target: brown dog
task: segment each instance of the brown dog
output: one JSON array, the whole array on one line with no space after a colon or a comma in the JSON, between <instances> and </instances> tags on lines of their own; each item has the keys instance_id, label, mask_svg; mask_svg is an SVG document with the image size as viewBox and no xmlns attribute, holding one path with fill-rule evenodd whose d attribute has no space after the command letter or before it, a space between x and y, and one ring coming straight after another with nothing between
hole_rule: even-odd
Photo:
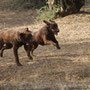
<instances>
[{"instance_id":1,"label":"brown dog","mask_svg":"<svg viewBox=\"0 0 90 90\"><path fill-rule=\"evenodd\" d=\"M25 29L17 30L6 30L0 31L0 49L1 51L0 56L3 57L3 52L5 49L9 49L13 47L13 50L15 58L16 64L19 66L21 66L21 63L19 61L18 52L18 48L23 45L24 45L29 42L29 44L32 37L31 31L28 30L28 28L23 28Z\"/></svg>"},{"instance_id":2,"label":"brown dog","mask_svg":"<svg viewBox=\"0 0 90 90\"><path fill-rule=\"evenodd\" d=\"M57 35L59 31L58 26L55 21L50 21L50 22L43 20L45 21L43 21L46 25L40 29L40 30L35 32L31 35L33 36L33 41L31 45L31 43L24 45L24 47L26 51L29 58L31 59L31 56L33 56L33 52L35 48L36 49L38 46L39 45L51 45L56 46L57 49L60 49L60 47L57 40L56 41L55 35Z\"/></svg>"}]
</instances>

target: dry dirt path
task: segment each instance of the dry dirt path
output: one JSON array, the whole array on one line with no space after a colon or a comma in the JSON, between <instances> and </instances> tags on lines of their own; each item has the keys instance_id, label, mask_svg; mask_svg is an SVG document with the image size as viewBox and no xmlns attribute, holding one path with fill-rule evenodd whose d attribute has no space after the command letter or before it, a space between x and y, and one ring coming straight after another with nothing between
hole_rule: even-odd
<instances>
[{"instance_id":1,"label":"dry dirt path","mask_svg":"<svg viewBox=\"0 0 90 90\"><path fill-rule=\"evenodd\" d=\"M79 13L81 14L72 15L56 20L56 21L58 24L60 29L60 33L59 34L56 38L57 38L60 44L61 48L61 50L57 50L55 47L51 46L43 46L45 47L40 46L36 49L34 53L36 56L33 61L30 61L26 55L25 51L24 50L22 46L19 50L19 52L20 62L24 65L21 67L17 67L14 62L14 58L12 50L6 50L4 53L4 58L1 58L0 56L0 90L18 90L16 89L25 90L90 90L90 14L85 13ZM37 30L37 28L40 28L40 24L29 27L32 30Z\"/></svg>"},{"instance_id":2,"label":"dry dirt path","mask_svg":"<svg viewBox=\"0 0 90 90\"><path fill-rule=\"evenodd\" d=\"M86 90L85 87L86 88L90 82L90 47L89 49L90 44L89 42L85 42L83 43L65 44L61 44L61 50L57 50L52 46L44 46L46 47L38 46L40 47L36 50L35 50L34 54L37 55L34 59L33 61L29 61L29 60L25 54L25 53L22 47L19 51L20 61L23 65L22 67L17 67L14 62L14 56L13 58L12 50L7 50L4 54L5 57L4 58L0 58L0 84L2 88L13 88L16 89L16 88L23 89L28 88L25 90L29 89L30 90L34 89L37 90L62 90L66 88L68 89L65 90L71 90L68 88L78 88L78 89L76 90L82 90L80 88L85 88L83 89L84 90ZM75 89L70 89L73 90ZM11 89L7 89L9 90Z\"/></svg>"}]
</instances>

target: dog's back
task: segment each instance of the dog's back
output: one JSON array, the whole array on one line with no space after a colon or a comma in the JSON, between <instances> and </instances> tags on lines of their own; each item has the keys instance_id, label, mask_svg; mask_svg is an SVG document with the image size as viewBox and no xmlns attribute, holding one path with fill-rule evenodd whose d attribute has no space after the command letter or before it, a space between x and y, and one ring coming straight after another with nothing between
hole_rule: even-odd
<instances>
[{"instance_id":1,"label":"dog's back","mask_svg":"<svg viewBox=\"0 0 90 90\"><path fill-rule=\"evenodd\" d=\"M21 28L23 29L18 30L20 29L8 29L0 31L0 39L1 39L6 43L11 42L11 43L16 40L16 41L19 40L19 33L22 33L26 31L26 28Z\"/></svg>"},{"instance_id":2,"label":"dog's back","mask_svg":"<svg viewBox=\"0 0 90 90\"><path fill-rule=\"evenodd\" d=\"M34 40L37 44L44 45L43 39L44 35L47 35L48 33L48 31L46 27L48 27L46 25L39 30L35 32L34 31L32 35Z\"/></svg>"}]
</instances>

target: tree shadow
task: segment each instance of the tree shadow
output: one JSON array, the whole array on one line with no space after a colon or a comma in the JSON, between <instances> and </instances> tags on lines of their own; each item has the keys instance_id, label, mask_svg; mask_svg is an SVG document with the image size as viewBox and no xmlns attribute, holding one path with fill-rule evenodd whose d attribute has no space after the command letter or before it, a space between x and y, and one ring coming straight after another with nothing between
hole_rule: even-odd
<instances>
[{"instance_id":1,"label":"tree shadow","mask_svg":"<svg viewBox=\"0 0 90 90\"><path fill-rule=\"evenodd\" d=\"M61 54L60 56L72 57L84 56L85 55L90 55L90 54L71 54L67 53L65 54Z\"/></svg>"},{"instance_id":2,"label":"tree shadow","mask_svg":"<svg viewBox=\"0 0 90 90\"><path fill-rule=\"evenodd\" d=\"M90 12L88 11L78 11L80 12L75 12L71 13L67 12L62 13L60 12L56 13L55 19L58 15L62 17L63 17L71 15L81 14L85 14L90 15Z\"/></svg>"},{"instance_id":3,"label":"tree shadow","mask_svg":"<svg viewBox=\"0 0 90 90\"><path fill-rule=\"evenodd\" d=\"M86 14L90 15L90 12L88 11L81 11L75 14Z\"/></svg>"}]
</instances>

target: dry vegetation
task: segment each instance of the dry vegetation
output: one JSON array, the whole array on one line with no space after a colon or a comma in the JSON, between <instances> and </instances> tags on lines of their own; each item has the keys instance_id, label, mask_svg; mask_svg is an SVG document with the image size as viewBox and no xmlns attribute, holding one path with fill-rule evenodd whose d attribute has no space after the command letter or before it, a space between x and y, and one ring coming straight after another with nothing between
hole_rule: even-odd
<instances>
[{"instance_id":1,"label":"dry vegetation","mask_svg":"<svg viewBox=\"0 0 90 90\"><path fill-rule=\"evenodd\" d=\"M61 46L61 50L57 50L55 47L51 46L43 46L45 47L40 46L36 49L34 53L36 56L33 61L30 61L26 55L25 51L24 51L23 47L19 49L20 62L24 65L21 67L17 67L15 63L14 62L14 58L12 50L6 50L4 53L4 58L1 58L0 56L0 90L18 90L16 89L25 90L90 90L90 8L86 8L83 12L77 14L66 16L67 17L57 19L56 21L58 24L60 29L60 33L56 37L58 40ZM17 28L28 26L32 31L38 30L40 28L45 24L42 23L37 23L33 25L30 24L35 21L32 18L33 15L28 12L26 13L22 12L18 13L13 12L8 12L4 11L6 12L0 12L0 27L2 31L5 28L10 28L12 27L16 29Z\"/></svg>"}]
</instances>

